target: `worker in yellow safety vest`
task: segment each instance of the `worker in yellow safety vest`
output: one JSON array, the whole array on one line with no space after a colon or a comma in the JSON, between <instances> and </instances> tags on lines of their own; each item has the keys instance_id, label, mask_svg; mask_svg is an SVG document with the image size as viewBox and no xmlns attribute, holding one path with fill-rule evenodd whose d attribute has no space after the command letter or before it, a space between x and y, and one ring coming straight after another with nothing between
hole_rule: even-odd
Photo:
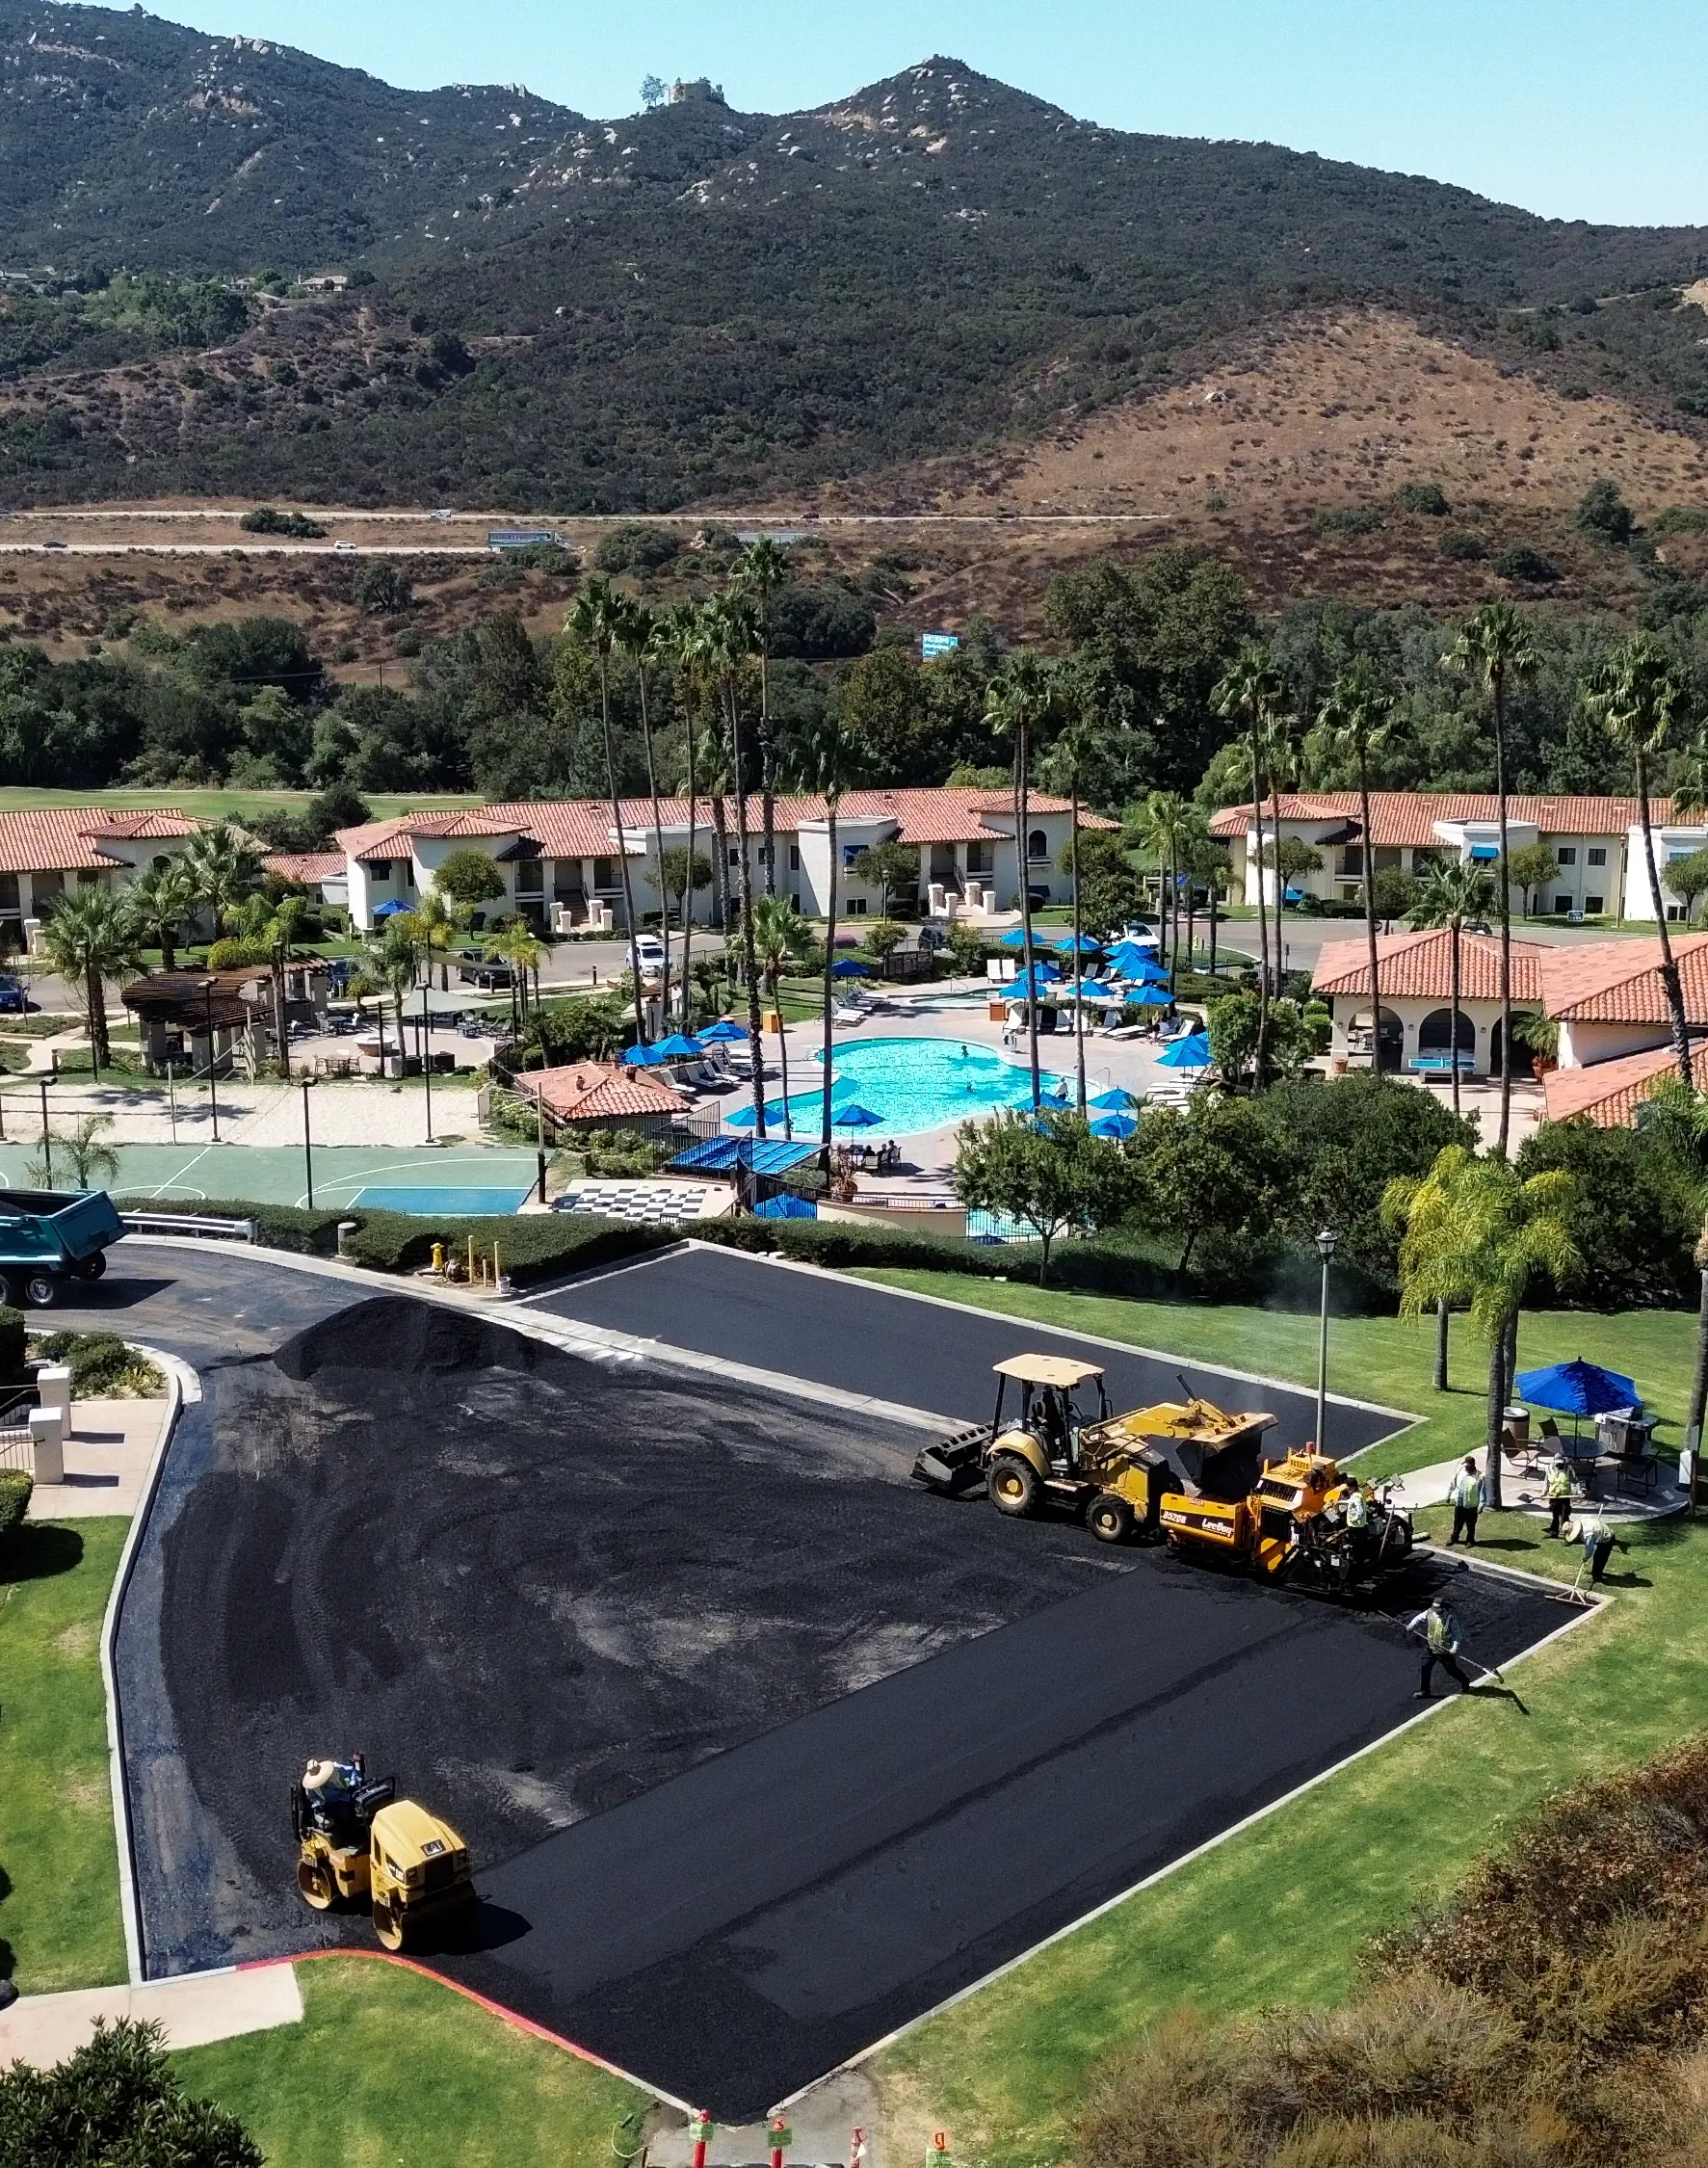
<instances>
[{"instance_id":1,"label":"worker in yellow safety vest","mask_svg":"<svg viewBox=\"0 0 1708 2168\"><path fill-rule=\"evenodd\" d=\"M1463 1633L1459 1624L1443 1596L1437 1595L1427 1609L1407 1622L1407 1630L1423 1637L1426 1647L1419 1686L1414 1698L1431 1699L1432 1675L1437 1664L1441 1665L1464 1692L1470 1690L1473 1683L1457 1659L1463 1646Z\"/></svg>"},{"instance_id":2,"label":"worker in yellow safety vest","mask_svg":"<svg viewBox=\"0 0 1708 2168\"><path fill-rule=\"evenodd\" d=\"M1459 1469L1455 1472L1449 1486L1447 1502L1454 1508L1454 1520L1448 1547L1457 1545L1462 1534L1470 1547L1475 1547L1477 1520L1482 1502L1482 1481L1474 1458L1467 1456Z\"/></svg>"},{"instance_id":3,"label":"worker in yellow safety vest","mask_svg":"<svg viewBox=\"0 0 1708 2168\"><path fill-rule=\"evenodd\" d=\"M1550 1538L1560 1539L1563 1524L1569 1514L1572 1481L1570 1466L1563 1453L1556 1457L1548 1471L1545 1494L1550 1512Z\"/></svg>"}]
</instances>

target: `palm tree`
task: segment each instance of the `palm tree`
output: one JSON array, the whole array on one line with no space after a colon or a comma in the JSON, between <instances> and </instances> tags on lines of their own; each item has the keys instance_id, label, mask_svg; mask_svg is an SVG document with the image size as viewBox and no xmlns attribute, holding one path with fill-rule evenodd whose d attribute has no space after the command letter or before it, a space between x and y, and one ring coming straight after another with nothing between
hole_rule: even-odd
<instances>
[{"instance_id":1,"label":"palm tree","mask_svg":"<svg viewBox=\"0 0 1708 2168\"><path fill-rule=\"evenodd\" d=\"M248 835L229 821L222 821L193 836L182 856L183 868L194 886L197 900L211 909L216 939L223 933L227 915L237 910L261 885L263 870L260 858Z\"/></svg>"},{"instance_id":2,"label":"palm tree","mask_svg":"<svg viewBox=\"0 0 1708 2168\"><path fill-rule=\"evenodd\" d=\"M160 949L164 973L175 969L175 949L181 927L194 914L198 897L191 873L181 858L151 868L130 886L125 895L140 933Z\"/></svg>"},{"instance_id":3,"label":"palm tree","mask_svg":"<svg viewBox=\"0 0 1708 2168\"><path fill-rule=\"evenodd\" d=\"M683 896L683 939L681 961L681 1021L684 1032L689 1029L691 1018L691 947L694 912L694 872L697 811L696 754L699 740L690 698L691 688L704 652L705 633L700 608L685 601L665 612L658 621L657 648L672 665L672 686L683 724L687 804L686 884ZM668 968L668 922L666 938Z\"/></svg>"},{"instance_id":4,"label":"palm tree","mask_svg":"<svg viewBox=\"0 0 1708 2168\"><path fill-rule=\"evenodd\" d=\"M80 887L65 899L43 924L40 937L43 949L55 972L73 988L81 985L92 1045L92 1067L96 1079L110 1061L109 1028L105 999L105 981L124 970L140 967L141 928L123 900L102 885Z\"/></svg>"},{"instance_id":5,"label":"palm tree","mask_svg":"<svg viewBox=\"0 0 1708 2168\"><path fill-rule=\"evenodd\" d=\"M1652 834L1648 758L1663 749L1674 727L1689 722L1692 698L1690 684L1666 649L1649 634L1640 631L1616 641L1590 677L1585 688L1586 706L1601 720L1616 743L1631 754L1650 892L1661 948L1661 977L1669 1014L1673 1043L1685 1086L1693 1089L1691 1044L1680 978L1668 929Z\"/></svg>"},{"instance_id":6,"label":"palm tree","mask_svg":"<svg viewBox=\"0 0 1708 2168\"><path fill-rule=\"evenodd\" d=\"M822 798L825 805L828 852L828 883L824 967L824 998L821 1150L828 1171L831 1145L833 1074L832 1042L835 945L840 858L837 826L841 799L862 780L863 767L858 749L844 731L839 710L833 705L798 740L793 764L793 780L803 792Z\"/></svg>"},{"instance_id":7,"label":"palm tree","mask_svg":"<svg viewBox=\"0 0 1708 2168\"><path fill-rule=\"evenodd\" d=\"M781 1025L780 977L788 965L805 964L815 952L811 928L791 900L762 895L753 905L755 957ZM778 1031L785 1138L792 1138L792 1117L789 1105L788 1063L786 1031Z\"/></svg>"},{"instance_id":8,"label":"palm tree","mask_svg":"<svg viewBox=\"0 0 1708 2168\"><path fill-rule=\"evenodd\" d=\"M418 953L408 914L403 913L388 919L380 933L369 938L363 947L361 976L370 990L392 996L398 1051L401 1062L405 1032L404 1004L416 985Z\"/></svg>"},{"instance_id":9,"label":"palm tree","mask_svg":"<svg viewBox=\"0 0 1708 2168\"><path fill-rule=\"evenodd\" d=\"M1248 639L1241 646L1231 666L1212 691L1211 700L1217 714L1229 721L1244 720L1249 760L1252 813L1257 868L1256 900L1260 955L1259 1018L1256 1050L1256 1077L1260 1087L1266 1074L1270 1024L1271 974L1263 873L1264 852L1263 818L1263 762L1267 724L1282 698L1282 682L1262 644ZM1279 960L1279 925L1276 929L1276 964Z\"/></svg>"},{"instance_id":10,"label":"palm tree","mask_svg":"<svg viewBox=\"0 0 1708 2168\"><path fill-rule=\"evenodd\" d=\"M1418 930L1447 930L1450 935L1452 1042L1452 1099L1455 1116L1460 1113L1458 1044L1461 1006L1461 942L1465 925L1485 918L1494 902L1494 877L1484 868L1464 860L1437 861L1432 865L1408 921ZM1380 1050L1380 1008L1372 1007L1378 1055Z\"/></svg>"},{"instance_id":11,"label":"palm tree","mask_svg":"<svg viewBox=\"0 0 1708 2168\"><path fill-rule=\"evenodd\" d=\"M670 919L669 897L663 874L662 812L647 699L647 661L660 655L664 647L659 619L639 599L622 600L617 640L635 664L638 679L643 738L652 815L654 867L659 881L664 959L661 991L661 1013L667 1019L670 1014Z\"/></svg>"},{"instance_id":12,"label":"palm tree","mask_svg":"<svg viewBox=\"0 0 1708 2168\"><path fill-rule=\"evenodd\" d=\"M437 955L441 991L448 991L448 956L464 924L466 909L444 895L435 886L427 890L411 912L415 934L431 975L434 957Z\"/></svg>"},{"instance_id":13,"label":"palm tree","mask_svg":"<svg viewBox=\"0 0 1708 2168\"><path fill-rule=\"evenodd\" d=\"M1503 876L1497 885L1500 920L1501 1090L1497 1150L1503 1156L1508 1151L1511 1123L1511 897L1505 871L1510 864L1506 751L1506 697L1508 686L1535 673L1538 657L1529 621L1511 603L1499 601L1485 604L1466 623L1443 659L1443 666L1466 674L1486 688L1490 698L1495 745L1499 861Z\"/></svg>"},{"instance_id":14,"label":"palm tree","mask_svg":"<svg viewBox=\"0 0 1708 2168\"><path fill-rule=\"evenodd\" d=\"M776 749L769 702L770 608L772 596L791 579L794 569L784 548L763 536L748 545L737 568L736 582L740 590L753 598L754 642L760 664L761 709L758 727L761 769L762 824L765 856L764 886L767 896L775 895L775 814Z\"/></svg>"},{"instance_id":15,"label":"palm tree","mask_svg":"<svg viewBox=\"0 0 1708 2168\"><path fill-rule=\"evenodd\" d=\"M628 603L604 578L591 579L569 612L565 628L571 640L594 657L600 692L603 753L607 788L622 890L629 951L638 1043L644 1043L646 1034L631 870L628 859L610 711L610 658L622 633Z\"/></svg>"},{"instance_id":16,"label":"palm tree","mask_svg":"<svg viewBox=\"0 0 1708 2168\"><path fill-rule=\"evenodd\" d=\"M1079 847L1081 805L1085 774L1097 750L1102 734L1100 719L1093 713L1088 700L1082 697L1059 736L1054 751L1055 765L1065 774L1070 803L1069 866L1072 903L1072 940L1075 986L1074 1018L1076 1065L1076 1106L1082 1118L1087 1114L1087 1087L1081 950L1082 927Z\"/></svg>"},{"instance_id":17,"label":"palm tree","mask_svg":"<svg viewBox=\"0 0 1708 2168\"><path fill-rule=\"evenodd\" d=\"M288 1075L288 1056L286 969L294 955L298 932L307 907L304 897L287 894L274 907L259 893L248 899L238 919L243 938L266 945L272 989L276 1044L279 1065ZM403 914L400 922L413 931L416 923L411 914Z\"/></svg>"},{"instance_id":18,"label":"palm tree","mask_svg":"<svg viewBox=\"0 0 1708 2168\"><path fill-rule=\"evenodd\" d=\"M1178 944L1178 872L1187 844L1188 804L1176 793L1157 790L1148 793L1140 815L1140 832L1143 847L1157 856L1159 866L1159 929L1165 936L1168 952L1170 992L1174 991Z\"/></svg>"},{"instance_id":19,"label":"palm tree","mask_svg":"<svg viewBox=\"0 0 1708 2168\"><path fill-rule=\"evenodd\" d=\"M999 735L1012 740L1012 795L1025 973L1029 991L1027 1013L1032 1107L1035 1115L1041 1110L1041 1096L1030 893L1027 822L1032 742L1034 734L1054 711L1060 695L1053 669L1034 655L1019 651L1012 656L986 688L985 722Z\"/></svg>"},{"instance_id":20,"label":"palm tree","mask_svg":"<svg viewBox=\"0 0 1708 2168\"><path fill-rule=\"evenodd\" d=\"M1337 675L1322 707L1308 744L1313 756L1324 760L1352 755L1358 779L1363 871L1362 885L1375 1035L1373 1048L1373 1070L1380 1071L1380 965L1374 887L1374 846L1369 778L1370 755L1386 742L1398 702L1396 695L1367 659L1360 656Z\"/></svg>"},{"instance_id":21,"label":"palm tree","mask_svg":"<svg viewBox=\"0 0 1708 2168\"><path fill-rule=\"evenodd\" d=\"M735 798L739 859L740 919L748 999L750 1075L754 1108L754 1136L762 1140L766 1135L763 1083L763 1060L747 810L748 793L741 731L740 674L754 646L753 616L744 597L731 590L707 605L706 625L707 654L718 673L728 737L728 754Z\"/></svg>"},{"instance_id":22,"label":"palm tree","mask_svg":"<svg viewBox=\"0 0 1708 2168\"><path fill-rule=\"evenodd\" d=\"M1570 1278L1581 1264L1571 1224L1577 1197L1576 1177L1558 1170L1525 1178L1498 1152L1479 1157L1461 1145L1445 1147L1426 1177L1398 1177L1383 1193L1382 1215L1390 1226L1405 1228L1400 1249L1401 1314L1415 1318L1445 1305L1465 1307L1490 1348L1485 1480L1489 1507L1501 1509L1501 1445L1518 1313L1533 1278L1545 1274L1556 1283Z\"/></svg>"},{"instance_id":23,"label":"palm tree","mask_svg":"<svg viewBox=\"0 0 1708 2168\"><path fill-rule=\"evenodd\" d=\"M114 1117L105 1113L92 1113L78 1119L68 1132L58 1132L52 1140L71 1162L74 1188L83 1193L92 1188L98 1178L110 1183L118 1179L120 1164L116 1151L105 1140L106 1133L114 1126ZM26 1176L33 1186L52 1187L51 1146L44 1140L42 1153L27 1163Z\"/></svg>"}]
</instances>

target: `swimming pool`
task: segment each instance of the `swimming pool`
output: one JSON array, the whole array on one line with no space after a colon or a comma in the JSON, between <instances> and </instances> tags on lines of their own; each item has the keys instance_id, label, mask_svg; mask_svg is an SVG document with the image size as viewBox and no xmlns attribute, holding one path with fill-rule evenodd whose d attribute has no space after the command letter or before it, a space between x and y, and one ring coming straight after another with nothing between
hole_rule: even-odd
<instances>
[{"instance_id":1,"label":"swimming pool","mask_svg":"<svg viewBox=\"0 0 1708 2168\"><path fill-rule=\"evenodd\" d=\"M950 1038L887 1038L836 1046L834 1056L833 1107L856 1101L880 1118L878 1124L834 1132L840 1141L872 1141L919 1133L988 1115L994 1108L1029 1106L1031 1094L1029 1069L1007 1061L988 1047ZM810 1138L819 1134L823 1088L816 1078L810 1090L790 1094L789 1110L797 1133ZM784 1115L781 1100L767 1104L767 1131L779 1134ZM1060 1080L1046 1072L1041 1081L1046 1092Z\"/></svg>"}]
</instances>

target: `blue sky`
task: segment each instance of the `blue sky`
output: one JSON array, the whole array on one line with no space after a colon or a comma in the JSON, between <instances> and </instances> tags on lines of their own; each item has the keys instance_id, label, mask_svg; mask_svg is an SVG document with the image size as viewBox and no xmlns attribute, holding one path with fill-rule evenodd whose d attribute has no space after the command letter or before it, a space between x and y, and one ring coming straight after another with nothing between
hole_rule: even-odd
<instances>
[{"instance_id":1,"label":"blue sky","mask_svg":"<svg viewBox=\"0 0 1708 2168\"><path fill-rule=\"evenodd\" d=\"M644 75L711 75L745 109L777 111L819 103L939 51L1110 126L1185 135L1254 139L1456 182L1549 216L1650 224L1708 224L1708 133L1701 120L1708 77L1708 6L1701 0L1232 0L1194 6L1170 0L863 0L807 7L779 0L151 0L151 10L211 31L268 36L417 89L452 80L514 81L591 115L633 111Z\"/></svg>"}]
</instances>

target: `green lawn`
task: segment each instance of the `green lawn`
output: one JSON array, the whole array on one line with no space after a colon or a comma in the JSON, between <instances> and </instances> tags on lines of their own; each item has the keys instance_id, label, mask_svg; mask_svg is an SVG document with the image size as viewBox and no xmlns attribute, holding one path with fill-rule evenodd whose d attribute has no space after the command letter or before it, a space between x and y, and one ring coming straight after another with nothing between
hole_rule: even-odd
<instances>
[{"instance_id":1,"label":"green lawn","mask_svg":"<svg viewBox=\"0 0 1708 2168\"><path fill-rule=\"evenodd\" d=\"M1063 2156L1071 2108L1097 2064L1143 2026L1185 2003L1214 2015L1280 2000L1333 2003L1353 1988L1356 1952L1371 1934L1451 1886L1511 1818L1584 1772L1640 1758L1702 1727L1708 1705L1708 1534L1673 1521L1637 1537L1609 1578L1617 1604L1514 1673L1528 1714L1504 1699L1458 1703L1323 1784L1298 1803L1216 1849L896 2044L874 2066L886 2102L885 2136L902 2156L946 2123L959 2151L1001 2168L1031 2168ZM1243 1309L1197 1309L1069 1297L941 1276L883 1272L871 1278L1250 1370L1314 1383L1315 1320ZM1427 1414L1428 1422L1371 1462L1419 1466L1480 1441L1484 1406L1474 1388L1440 1397L1430 1391L1431 1331L1382 1319L1334 1322L1332 1385ZM1637 1375L1647 1398L1676 1424L1689 1388L1695 1318L1680 1314L1602 1317L1560 1313L1526 1318L1520 1355L1526 1364L1580 1352ZM1538 1539L1530 1522L1484 1516L1495 1556L1570 1578L1577 1555ZM1474 1388L1477 1358L1467 1332L1455 1356L1464 1386Z\"/></svg>"},{"instance_id":2,"label":"green lawn","mask_svg":"<svg viewBox=\"0 0 1708 2168\"><path fill-rule=\"evenodd\" d=\"M128 1523L119 1518L96 1518L69 1525L29 1522L0 1545L0 1972L13 1976L23 1993L119 1982L125 1973L98 1646L101 1622Z\"/></svg>"},{"instance_id":3,"label":"green lawn","mask_svg":"<svg viewBox=\"0 0 1708 2168\"><path fill-rule=\"evenodd\" d=\"M612 2132L626 2118L644 2112L651 2097L481 2010L440 1984L400 1967L357 1958L317 1960L297 1968L305 2006L304 2023L182 2052L172 2059L187 2091L215 2100L240 2117L275 2168L613 2168Z\"/></svg>"}]
</instances>

